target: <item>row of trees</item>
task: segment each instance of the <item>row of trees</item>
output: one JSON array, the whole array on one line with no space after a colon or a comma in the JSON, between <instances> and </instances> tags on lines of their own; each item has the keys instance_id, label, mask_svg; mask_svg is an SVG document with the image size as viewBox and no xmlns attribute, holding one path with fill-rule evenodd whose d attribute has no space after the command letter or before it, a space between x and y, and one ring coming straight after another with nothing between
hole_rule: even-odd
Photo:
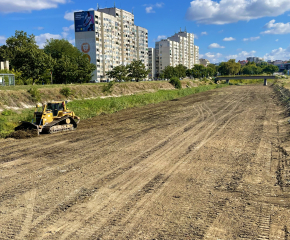
<instances>
[{"instance_id":1,"label":"row of trees","mask_svg":"<svg viewBox=\"0 0 290 240\"><path fill-rule=\"evenodd\" d=\"M234 59L232 59L227 62L223 62L219 65L217 69L220 74L223 75L234 75L238 74L251 75L264 74L262 73L268 74L272 74L279 71L278 67L264 62L257 64L254 62L248 62L245 66L241 66L241 64L240 63L236 63Z\"/></svg>"},{"instance_id":2,"label":"row of trees","mask_svg":"<svg viewBox=\"0 0 290 240\"><path fill-rule=\"evenodd\" d=\"M121 81L119 80L130 81L134 79L137 82L143 79L147 78L148 75L150 71L146 69L145 65L143 64L141 60L134 60L129 64L125 66L126 65L120 65L115 67L110 71L109 71L106 73L109 78L114 79L116 80L114 81Z\"/></svg>"},{"instance_id":3,"label":"row of trees","mask_svg":"<svg viewBox=\"0 0 290 240\"><path fill-rule=\"evenodd\" d=\"M27 33L22 31L16 31L14 36L11 37L6 40L6 44L0 47L0 61L9 60L11 66L20 76L21 80L20 84L38 83L45 82L50 82L50 74L53 73L53 83L57 83L59 84L64 83L87 82L92 78L92 73L96 68L95 64L91 64L86 56L70 43L66 40L51 39L46 42L44 49L40 49L36 43L34 35L27 35Z\"/></svg>"},{"instance_id":4,"label":"row of trees","mask_svg":"<svg viewBox=\"0 0 290 240\"><path fill-rule=\"evenodd\" d=\"M159 76L161 78L170 79L173 77L183 78L187 76L188 77L200 78L210 76L216 76L217 74L217 68L214 64L210 64L206 67L202 65L197 64L196 63L192 69L187 69L184 65L180 64L175 67L171 66L166 66Z\"/></svg>"},{"instance_id":5,"label":"row of trees","mask_svg":"<svg viewBox=\"0 0 290 240\"><path fill-rule=\"evenodd\" d=\"M226 62L222 62L219 66L213 65L215 64L210 64L206 67L202 65L195 64L192 69L188 69L184 66L180 64L175 67L171 66L166 66L159 76L160 78L164 78L169 79L173 77L183 78L187 76L188 77L201 78L211 76L209 77L217 76L218 72L221 75L233 75L240 74L238 75L245 74L243 75L261 74L265 73L266 74L272 74L275 72L279 71L279 67L265 63L257 64L253 62L248 63L242 67L240 63L236 62L235 59L231 59Z\"/></svg>"}]
</instances>

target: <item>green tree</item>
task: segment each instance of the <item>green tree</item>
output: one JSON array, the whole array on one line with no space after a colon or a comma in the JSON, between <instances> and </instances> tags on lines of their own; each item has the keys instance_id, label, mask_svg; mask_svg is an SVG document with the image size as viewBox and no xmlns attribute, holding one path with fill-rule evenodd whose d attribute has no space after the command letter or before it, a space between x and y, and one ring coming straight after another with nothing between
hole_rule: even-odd
<instances>
[{"instance_id":1,"label":"green tree","mask_svg":"<svg viewBox=\"0 0 290 240\"><path fill-rule=\"evenodd\" d=\"M246 75L251 75L252 73L252 67L248 65L249 66L245 65L246 66L242 67L241 72Z\"/></svg>"},{"instance_id":2,"label":"green tree","mask_svg":"<svg viewBox=\"0 0 290 240\"><path fill-rule=\"evenodd\" d=\"M173 77L177 77L177 74L175 68L172 66L166 66L164 70L161 72L164 74L164 78L169 79L171 79Z\"/></svg>"},{"instance_id":3,"label":"green tree","mask_svg":"<svg viewBox=\"0 0 290 240\"><path fill-rule=\"evenodd\" d=\"M112 70L107 72L107 76L110 78L112 78L116 80L122 80L126 81L129 79L127 78L128 72L128 67L123 65L119 65L119 66L114 67Z\"/></svg>"},{"instance_id":4,"label":"green tree","mask_svg":"<svg viewBox=\"0 0 290 240\"><path fill-rule=\"evenodd\" d=\"M83 83L88 82L90 81L93 75L92 76L92 72L96 69L96 65L91 63L90 63L88 58L82 55L77 58L76 57L77 71L77 76L75 80L75 82Z\"/></svg>"},{"instance_id":5,"label":"green tree","mask_svg":"<svg viewBox=\"0 0 290 240\"><path fill-rule=\"evenodd\" d=\"M221 62L221 63L218 68L218 72L222 75L229 75L229 70L227 66L226 62Z\"/></svg>"},{"instance_id":6,"label":"green tree","mask_svg":"<svg viewBox=\"0 0 290 240\"><path fill-rule=\"evenodd\" d=\"M207 67L207 71L209 76L216 76L217 74L217 69L215 64L209 64Z\"/></svg>"},{"instance_id":7,"label":"green tree","mask_svg":"<svg viewBox=\"0 0 290 240\"><path fill-rule=\"evenodd\" d=\"M183 66L185 65L180 64L176 66L175 69L176 75L178 78L182 78L186 77L186 73L187 67Z\"/></svg>"},{"instance_id":8,"label":"green tree","mask_svg":"<svg viewBox=\"0 0 290 240\"><path fill-rule=\"evenodd\" d=\"M5 61L6 59L6 52L7 46L5 45L1 46L0 47L0 61Z\"/></svg>"},{"instance_id":9,"label":"green tree","mask_svg":"<svg viewBox=\"0 0 290 240\"><path fill-rule=\"evenodd\" d=\"M56 60L56 63L54 67L54 77L53 82L59 84L65 83L65 84L77 82L79 76L77 71L78 67L78 66L75 60L68 56L64 56L64 54L61 58Z\"/></svg>"},{"instance_id":10,"label":"green tree","mask_svg":"<svg viewBox=\"0 0 290 240\"><path fill-rule=\"evenodd\" d=\"M270 65L266 66L263 70L263 72L264 72L268 74L273 74L274 72L278 72L279 70L278 66Z\"/></svg>"},{"instance_id":11,"label":"green tree","mask_svg":"<svg viewBox=\"0 0 290 240\"><path fill-rule=\"evenodd\" d=\"M285 73L285 75L289 72L285 69L283 72L284 75Z\"/></svg>"},{"instance_id":12,"label":"green tree","mask_svg":"<svg viewBox=\"0 0 290 240\"><path fill-rule=\"evenodd\" d=\"M73 57L71 58L77 58L83 54L67 40L63 39L49 39L51 40L47 40L45 45L44 48L44 52L48 55L52 55L50 56L54 59L58 59L62 58L63 54L65 56Z\"/></svg>"},{"instance_id":13,"label":"green tree","mask_svg":"<svg viewBox=\"0 0 290 240\"><path fill-rule=\"evenodd\" d=\"M194 68L192 68L193 77L195 78L199 78L204 77L207 75L207 70L205 66L197 64L196 65L195 63Z\"/></svg>"},{"instance_id":14,"label":"green tree","mask_svg":"<svg viewBox=\"0 0 290 240\"><path fill-rule=\"evenodd\" d=\"M27 79L31 78L33 83L33 84L43 80L43 75L49 66L49 57L41 50L37 48L24 48L16 51L15 54L13 61L15 69L22 72L22 77L23 77Z\"/></svg>"},{"instance_id":15,"label":"green tree","mask_svg":"<svg viewBox=\"0 0 290 240\"><path fill-rule=\"evenodd\" d=\"M53 82L61 84L62 83L74 83L78 82L79 83L87 82L92 78L92 73L96 68L95 64L91 64L84 54L82 53L68 41L64 39L50 39L45 43L44 51L47 55L51 57L50 65L49 71L53 71Z\"/></svg>"},{"instance_id":16,"label":"green tree","mask_svg":"<svg viewBox=\"0 0 290 240\"><path fill-rule=\"evenodd\" d=\"M138 81L147 77L150 71L151 70L146 70L145 66L142 62L141 60L133 60L128 66L128 77L132 79L135 79L137 83Z\"/></svg>"},{"instance_id":17,"label":"green tree","mask_svg":"<svg viewBox=\"0 0 290 240\"><path fill-rule=\"evenodd\" d=\"M15 31L15 36L12 36L7 39L6 40L6 45L2 46L2 49L4 49L4 52L3 56L5 60L9 60L12 67L13 68L17 69L16 63L14 63L19 61L16 58L17 53L18 55L18 51L22 51L25 49L38 49L38 47L36 44L35 37L32 33L32 35L27 35L27 33L23 31Z\"/></svg>"},{"instance_id":18,"label":"green tree","mask_svg":"<svg viewBox=\"0 0 290 240\"><path fill-rule=\"evenodd\" d=\"M230 59L225 65L227 69L229 74L231 75L235 75L235 74L239 73L239 72L241 68L241 67L240 63L236 63L235 60L236 59Z\"/></svg>"}]
</instances>

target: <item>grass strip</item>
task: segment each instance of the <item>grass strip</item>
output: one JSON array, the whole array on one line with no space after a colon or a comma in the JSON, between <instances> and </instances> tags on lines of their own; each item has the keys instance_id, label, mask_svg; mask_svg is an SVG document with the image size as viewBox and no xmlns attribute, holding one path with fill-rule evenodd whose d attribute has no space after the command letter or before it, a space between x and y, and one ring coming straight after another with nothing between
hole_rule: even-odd
<instances>
[{"instance_id":1,"label":"grass strip","mask_svg":"<svg viewBox=\"0 0 290 240\"><path fill-rule=\"evenodd\" d=\"M111 97L102 99L100 98L85 100L75 100L68 103L68 108L74 111L76 115L83 119L91 118L101 114L102 113L113 113L124 109L143 106L149 104L155 104L161 102L183 97L197 93L206 91L227 86L227 84L216 84L214 85L208 85L191 88L182 89L178 90L160 90L156 92L150 93L137 94L133 95L117 97ZM15 127L19 125L19 121L32 121L34 109L25 109L20 113L10 110L4 110L0 115L0 137L3 138L13 132Z\"/></svg>"}]
</instances>

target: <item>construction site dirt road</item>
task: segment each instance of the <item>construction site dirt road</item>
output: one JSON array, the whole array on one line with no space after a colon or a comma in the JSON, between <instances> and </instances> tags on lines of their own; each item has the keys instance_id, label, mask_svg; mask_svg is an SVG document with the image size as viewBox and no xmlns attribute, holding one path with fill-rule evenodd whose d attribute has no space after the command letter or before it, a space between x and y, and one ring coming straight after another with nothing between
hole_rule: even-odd
<instances>
[{"instance_id":1,"label":"construction site dirt road","mask_svg":"<svg viewBox=\"0 0 290 240\"><path fill-rule=\"evenodd\" d=\"M81 121L76 131L49 135L20 140L10 139L0 140L0 239L191 239L290 239L290 159L287 154L290 127L285 114L285 109L279 102L272 88L259 85L231 86L140 108L127 109L111 115L102 115L92 119Z\"/></svg>"}]
</instances>

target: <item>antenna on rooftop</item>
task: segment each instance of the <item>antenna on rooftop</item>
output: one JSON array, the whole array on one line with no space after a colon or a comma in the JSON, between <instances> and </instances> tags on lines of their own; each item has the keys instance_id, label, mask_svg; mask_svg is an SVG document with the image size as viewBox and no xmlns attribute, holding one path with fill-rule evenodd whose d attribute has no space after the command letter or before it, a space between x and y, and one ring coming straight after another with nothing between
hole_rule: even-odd
<instances>
[{"instance_id":1,"label":"antenna on rooftop","mask_svg":"<svg viewBox=\"0 0 290 240\"><path fill-rule=\"evenodd\" d=\"M114 3L114 8L116 8L115 1Z\"/></svg>"},{"instance_id":2,"label":"antenna on rooftop","mask_svg":"<svg viewBox=\"0 0 290 240\"><path fill-rule=\"evenodd\" d=\"M181 27L180 28L180 32L182 32Z\"/></svg>"},{"instance_id":3,"label":"antenna on rooftop","mask_svg":"<svg viewBox=\"0 0 290 240\"><path fill-rule=\"evenodd\" d=\"M134 14L133 10L135 9L132 7L132 14Z\"/></svg>"},{"instance_id":4,"label":"antenna on rooftop","mask_svg":"<svg viewBox=\"0 0 290 240\"><path fill-rule=\"evenodd\" d=\"M187 32L186 25L185 27L185 32Z\"/></svg>"},{"instance_id":5,"label":"antenna on rooftop","mask_svg":"<svg viewBox=\"0 0 290 240\"><path fill-rule=\"evenodd\" d=\"M97 10L99 10L99 4L97 2Z\"/></svg>"}]
</instances>

